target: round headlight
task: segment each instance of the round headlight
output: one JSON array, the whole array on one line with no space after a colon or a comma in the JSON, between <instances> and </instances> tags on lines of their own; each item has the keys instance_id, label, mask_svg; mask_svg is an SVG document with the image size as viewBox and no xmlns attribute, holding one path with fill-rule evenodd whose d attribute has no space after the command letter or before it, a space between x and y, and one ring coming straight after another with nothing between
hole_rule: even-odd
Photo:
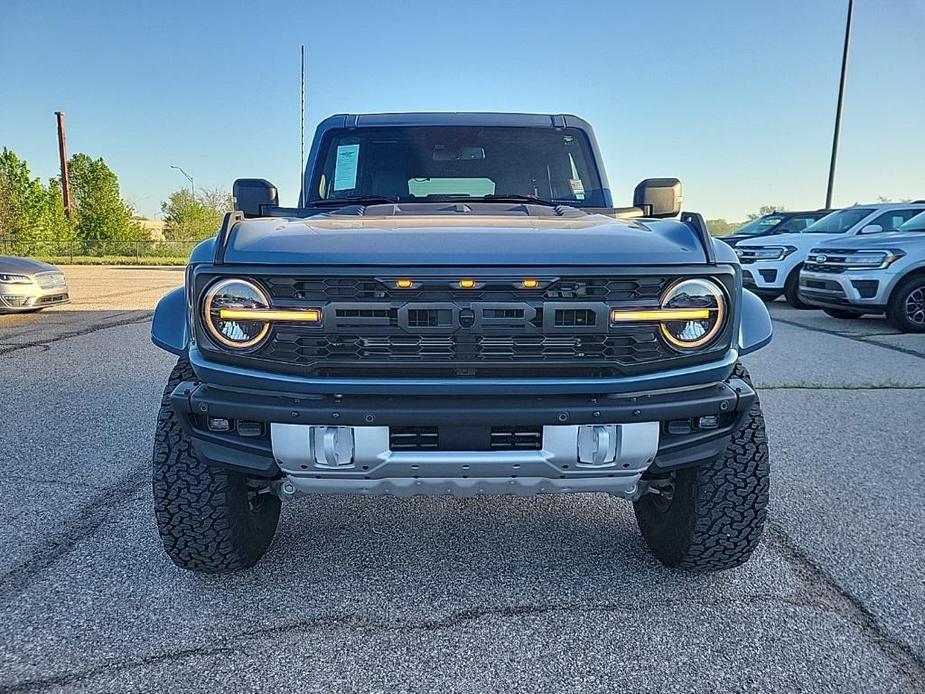
<instances>
[{"instance_id":1,"label":"round headlight","mask_svg":"<svg viewBox=\"0 0 925 694\"><path fill-rule=\"evenodd\" d=\"M663 309L687 309L699 311L703 314L703 318L665 321L661 325L662 334L672 347L682 350L697 348L706 344L720 332L725 318L725 299L723 291L714 281L703 279L686 279L678 282L671 286L663 297L661 305Z\"/></svg>"},{"instance_id":2,"label":"round headlight","mask_svg":"<svg viewBox=\"0 0 925 694\"><path fill-rule=\"evenodd\" d=\"M269 310L270 306L269 298L261 288L253 283L239 279L226 279L216 283L207 291L203 306L203 322L210 336L220 344L229 348L242 349L252 347L262 341L269 331L269 322L258 320L227 319L222 317L222 310L249 309Z\"/></svg>"}]
</instances>

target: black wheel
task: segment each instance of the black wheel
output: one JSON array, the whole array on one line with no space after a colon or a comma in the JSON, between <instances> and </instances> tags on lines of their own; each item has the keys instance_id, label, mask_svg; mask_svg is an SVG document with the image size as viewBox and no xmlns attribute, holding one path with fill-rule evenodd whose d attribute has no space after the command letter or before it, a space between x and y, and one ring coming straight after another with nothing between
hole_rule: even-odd
<instances>
[{"instance_id":1,"label":"black wheel","mask_svg":"<svg viewBox=\"0 0 925 694\"><path fill-rule=\"evenodd\" d=\"M779 291L770 290L752 289L751 291L764 301L767 302L772 302L776 300L780 295Z\"/></svg>"},{"instance_id":2,"label":"black wheel","mask_svg":"<svg viewBox=\"0 0 925 694\"><path fill-rule=\"evenodd\" d=\"M925 332L925 275L920 275L903 280L893 292L888 304L886 315L891 325L902 332Z\"/></svg>"},{"instance_id":3,"label":"black wheel","mask_svg":"<svg viewBox=\"0 0 925 694\"><path fill-rule=\"evenodd\" d=\"M769 496L769 458L763 416L757 399L739 429L733 434L725 451L713 461L675 471L671 476L650 482L660 493L647 493L633 504L641 535L657 559L669 567L698 571L715 571L736 567L748 560L762 536ZM739 363L732 375L750 382L745 368Z\"/></svg>"},{"instance_id":4,"label":"black wheel","mask_svg":"<svg viewBox=\"0 0 925 694\"><path fill-rule=\"evenodd\" d=\"M207 573L231 572L252 566L264 555L271 543L277 526L280 510L280 499L272 493L263 493L258 485L241 473L210 466L197 457L171 406L169 396L179 383L186 380L196 380L188 361L181 357L170 375L158 414L153 457L153 490L156 522L165 550L173 562L181 568Z\"/></svg>"},{"instance_id":5,"label":"black wheel","mask_svg":"<svg viewBox=\"0 0 925 694\"><path fill-rule=\"evenodd\" d=\"M854 311L841 309L827 308L823 308L824 313L834 318L846 320L851 319L856 319L862 317L865 313Z\"/></svg>"},{"instance_id":6,"label":"black wheel","mask_svg":"<svg viewBox=\"0 0 925 694\"><path fill-rule=\"evenodd\" d=\"M785 282L784 295L786 300L789 305L797 309L804 310L815 309L817 307L804 301L800 298L798 293L799 281L799 275L802 265L795 268L790 274Z\"/></svg>"}]
</instances>

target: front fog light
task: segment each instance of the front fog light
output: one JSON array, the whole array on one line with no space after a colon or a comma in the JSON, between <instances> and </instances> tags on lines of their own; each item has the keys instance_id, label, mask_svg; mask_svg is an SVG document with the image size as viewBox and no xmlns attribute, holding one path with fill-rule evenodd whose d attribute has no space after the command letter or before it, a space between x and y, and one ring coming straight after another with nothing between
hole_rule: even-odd
<instances>
[{"instance_id":1,"label":"front fog light","mask_svg":"<svg viewBox=\"0 0 925 694\"><path fill-rule=\"evenodd\" d=\"M253 283L239 279L227 279L218 282L209 289L203 304L203 318L204 324L211 337L223 346L239 349L244 349L255 346L262 341L269 331L269 323L264 320L242 318L239 310L268 310L270 306L269 299L263 290Z\"/></svg>"},{"instance_id":2,"label":"front fog light","mask_svg":"<svg viewBox=\"0 0 925 694\"><path fill-rule=\"evenodd\" d=\"M722 290L714 281L703 279L687 279L674 284L665 294L662 301L662 310L686 310L699 311L703 318L672 320L664 320L661 324L661 332L670 345L677 349L693 349L705 345L719 333L723 325L725 314L725 298Z\"/></svg>"}]
</instances>

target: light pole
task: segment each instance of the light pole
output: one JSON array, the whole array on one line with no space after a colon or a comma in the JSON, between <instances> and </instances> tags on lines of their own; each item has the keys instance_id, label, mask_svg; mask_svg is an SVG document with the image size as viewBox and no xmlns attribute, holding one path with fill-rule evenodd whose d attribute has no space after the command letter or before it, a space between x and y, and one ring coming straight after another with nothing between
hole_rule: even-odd
<instances>
[{"instance_id":1,"label":"light pole","mask_svg":"<svg viewBox=\"0 0 925 694\"><path fill-rule=\"evenodd\" d=\"M170 168L178 170L179 172L189 180L191 189L191 194L195 197L194 181L192 176L189 175L185 170L178 166L174 165L170 165Z\"/></svg>"},{"instance_id":2,"label":"light pole","mask_svg":"<svg viewBox=\"0 0 925 694\"><path fill-rule=\"evenodd\" d=\"M825 208L830 209L832 205L832 201L837 154L844 93L846 81L846 70L849 51L850 33L853 10L853 0L848 0L848 6L843 53L835 123L827 190Z\"/></svg>"}]
</instances>

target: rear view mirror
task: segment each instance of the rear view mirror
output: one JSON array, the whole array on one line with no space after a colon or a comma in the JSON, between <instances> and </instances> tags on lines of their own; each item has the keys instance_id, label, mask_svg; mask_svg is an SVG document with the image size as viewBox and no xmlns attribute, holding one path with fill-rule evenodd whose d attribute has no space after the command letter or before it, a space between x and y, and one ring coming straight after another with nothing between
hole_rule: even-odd
<instances>
[{"instance_id":1,"label":"rear view mirror","mask_svg":"<svg viewBox=\"0 0 925 694\"><path fill-rule=\"evenodd\" d=\"M653 178L644 180L635 187L633 205L643 210L645 216L656 218L672 217L678 215L681 211L681 206L683 199L680 180L674 178Z\"/></svg>"},{"instance_id":2,"label":"rear view mirror","mask_svg":"<svg viewBox=\"0 0 925 694\"><path fill-rule=\"evenodd\" d=\"M245 217L258 217L266 214L266 208L278 206L278 191L276 187L265 179L235 179L233 186L234 209L241 211Z\"/></svg>"},{"instance_id":3,"label":"rear view mirror","mask_svg":"<svg viewBox=\"0 0 925 694\"><path fill-rule=\"evenodd\" d=\"M449 147L442 145L435 145L433 152L433 158L434 162L485 160L485 155L484 147L479 146L471 146Z\"/></svg>"},{"instance_id":4,"label":"rear view mirror","mask_svg":"<svg viewBox=\"0 0 925 694\"><path fill-rule=\"evenodd\" d=\"M863 227L860 233L867 234L880 233L884 231L882 226L878 224L870 224Z\"/></svg>"}]
</instances>

